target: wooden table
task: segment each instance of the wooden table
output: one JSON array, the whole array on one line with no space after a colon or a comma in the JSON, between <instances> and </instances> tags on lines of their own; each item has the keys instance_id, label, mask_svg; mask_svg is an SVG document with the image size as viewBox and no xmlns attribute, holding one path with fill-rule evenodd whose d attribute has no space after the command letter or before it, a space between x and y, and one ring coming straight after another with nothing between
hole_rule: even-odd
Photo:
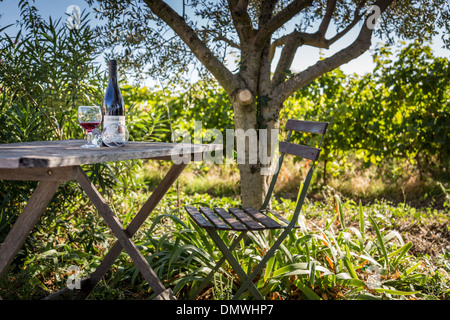
<instances>
[{"instance_id":1,"label":"wooden table","mask_svg":"<svg viewBox=\"0 0 450 320\"><path fill-rule=\"evenodd\" d=\"M4 275L11 262L24 243L28 235L37 222L60 185L63 181L76 180L95 206L117 239L116 243L112 247L99 266L89 278L83 279L80 290L76 298L83 299L87 297L92 290L113 264L124 248L156 295L155 299L175 299L170 288L166 289L132 240L133 236L144 222L165 194L194 156L216 150L221 150L222 146L217 144L201 145L143 142L129 142L126 146L119 148L104 148L86 149L79 147L86 141L80 140L65 140L61 141L44 141L24 143L0 144L0 180L40 181L25 207L0 247L0 278ZM133 159L175 160L169 171L127 227L125 228L107 204L105 200L83 171L81 165L128 160ZM67 293L69 289L65 288L60 293ZM49 297L54 299L57 295L53 294Z\"/></svg>"}]
</instances>

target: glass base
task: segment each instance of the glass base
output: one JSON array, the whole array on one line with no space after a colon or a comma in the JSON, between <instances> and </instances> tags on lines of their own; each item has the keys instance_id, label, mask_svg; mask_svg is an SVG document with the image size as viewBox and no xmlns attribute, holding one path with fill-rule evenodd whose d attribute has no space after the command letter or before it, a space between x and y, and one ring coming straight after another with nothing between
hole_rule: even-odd
<instances>
[{"instance_id":1,"label":"glass base","mask_svg":"<svg viewBox=\"0 0 450 320\"><path fill-rule=\"evenodd\" d=\"M94 144L86 144L81 146L83 148L98 148L101 146Z\"/></svg>"},{"instance_id":2,"label":"glass base","mask_svg":"<svg viewBox=\"0 0 450 320\"><path fill-rule=\"evenodd\" d=\"M80 147L84 148L96 148L100 147L98 143L98 139L93 135L93 131L89 130L91 131L87 131L87 139L84 141L88 142Z\"/></svg>"}]
</instances>

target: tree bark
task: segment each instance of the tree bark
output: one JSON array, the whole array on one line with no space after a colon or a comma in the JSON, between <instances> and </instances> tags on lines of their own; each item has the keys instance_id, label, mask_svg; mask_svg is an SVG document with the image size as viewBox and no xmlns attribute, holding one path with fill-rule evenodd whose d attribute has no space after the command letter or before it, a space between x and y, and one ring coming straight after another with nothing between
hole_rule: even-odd
<instances>
[{"instance_id":1,"label":"tree bark","mask_svg":"<svg viewBox=\"0 0 450 320\"><path fill-rule=\"evenodd\" d=\"M249 105L243 105L236 101L233 104L235 127L235 133L236 139L237 161L240 174L240 182L241 200L244 206L251 206L257 208L263 203L263 199L266 189L265 177L261 175L261 170L259 160L257 156L257 149L255 145L259 144L258 134L257 111L255 102ZM242 143L245 143L244 147L242 149Z\"/></svg>"},{"instance_id":2,"label":"tree bark","mask_svg":"<svg viewBox=\"0 0 450 320\"><path fill-rule=\"evenodd\" d=\"M264 108L261 114L256 107L256 102L249 105L243 105L236 99L233 103L235 126L236 144L238 168L240 173L241 198L243 206L249 206L259 209L264 202L272 176L273 162L278 140L278 112L276 108L270 104Z\"/></svg>"}]
</instances>

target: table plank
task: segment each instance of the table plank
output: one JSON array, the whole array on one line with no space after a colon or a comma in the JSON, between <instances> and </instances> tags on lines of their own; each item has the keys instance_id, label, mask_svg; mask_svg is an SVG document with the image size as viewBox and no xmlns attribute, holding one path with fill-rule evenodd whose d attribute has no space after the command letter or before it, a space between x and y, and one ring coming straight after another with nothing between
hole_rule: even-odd
<instances>
[{"instance_id":1,"label":"table plank","mask_svg":"<svg viewBox=\"0 0 450 320\"><path fill-rule=\"evenodd\" d=\"M0 169L26 168L31 168L35 167L44 168L50 168L70 166L137 159L154 159L163 158L177 160L181 161L183 155L189 156L222 149L222 145L216 144L188 144L149 142L128 142L124 147L116 148L110 148L106 147L87 149L80 147L86 142L83 140L58 140L54 141L41 141L20 143L0 144Z\"/></svg>"}]
</instances>

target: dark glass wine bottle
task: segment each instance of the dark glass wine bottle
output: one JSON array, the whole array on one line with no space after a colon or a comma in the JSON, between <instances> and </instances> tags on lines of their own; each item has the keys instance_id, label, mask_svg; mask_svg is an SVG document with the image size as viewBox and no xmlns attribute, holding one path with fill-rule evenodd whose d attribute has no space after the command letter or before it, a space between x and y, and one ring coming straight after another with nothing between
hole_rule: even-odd
<instances>
[{"instance_id":1,"label":"dark glass wine bottle","mask_svg":"<svg viewBox=\"0 0 450 320\"><path fill-rule=\"evenodd\" d=\"M124 102L118 83L117 60L109 60L109 80L107 88L105 94L103 102L103 111L104 115L103 120L103 129L110 124L115 123L119 123L125 126L125 111Z\"/></svg>"}]
</instances>

